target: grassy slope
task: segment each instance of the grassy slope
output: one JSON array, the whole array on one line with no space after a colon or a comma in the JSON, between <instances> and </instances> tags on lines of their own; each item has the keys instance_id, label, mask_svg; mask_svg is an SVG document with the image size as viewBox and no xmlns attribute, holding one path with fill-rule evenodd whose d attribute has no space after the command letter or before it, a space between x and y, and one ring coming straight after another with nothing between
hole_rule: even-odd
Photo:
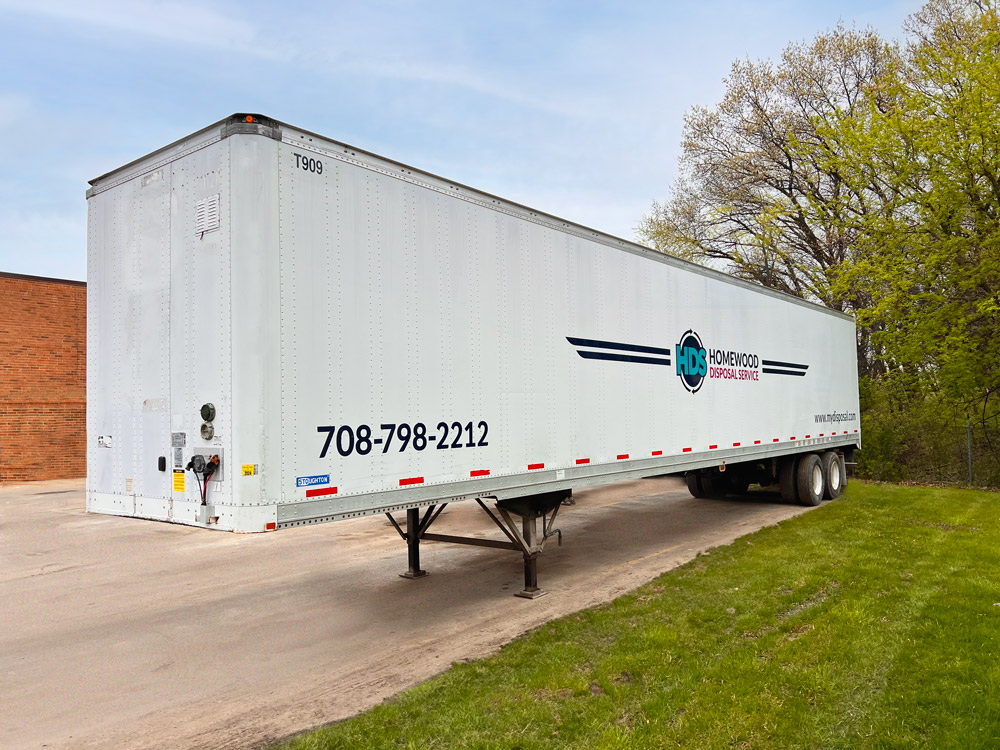
<instances>
[{"instance_id":1,"label":"grassy slope","mask_svg":"<svg viewBox=\"0 0 1000 750\"><path fill-rule=\"evenodd\" d=\"M1000 747L1000 605L1000 495L966 491L852 484L844 497L820 509L712 551L613 603L550 623L485 660L461 665L359 717L292 740L290 748L422 748L897 747Z\"/></svg>"}]
</instances>

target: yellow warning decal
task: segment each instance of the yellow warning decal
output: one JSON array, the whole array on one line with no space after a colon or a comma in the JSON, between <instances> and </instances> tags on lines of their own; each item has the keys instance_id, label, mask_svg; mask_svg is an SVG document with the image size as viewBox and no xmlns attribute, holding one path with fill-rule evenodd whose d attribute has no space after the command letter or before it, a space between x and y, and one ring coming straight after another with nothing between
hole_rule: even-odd
<instances>
[{"instance_id":1,"label":"yellow warning decal","mask_svg":"<svg viewBox=\"0 0 1000 750\"><path fill-rule=\"evenodd\" d=\"M185 492L185 472L182 470L174 470L173 475L173 491L178 492Z\"/></svg>"},{"instance_id":2,"label":"yellow warning decal","mask_svg":"<svg viewBox=\"0 0 1000 750\"><path fill-rule=\"evenodd\" d=\"M242 464L242 476L255 476L257 473L257 464Z\"/></svg>"}]
</instances>

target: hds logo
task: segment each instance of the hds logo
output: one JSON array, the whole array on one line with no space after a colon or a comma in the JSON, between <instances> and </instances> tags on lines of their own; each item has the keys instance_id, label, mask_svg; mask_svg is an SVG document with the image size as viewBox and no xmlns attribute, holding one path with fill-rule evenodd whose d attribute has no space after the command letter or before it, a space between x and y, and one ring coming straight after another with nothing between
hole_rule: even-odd
<instances>
[{"instance_id":1,"label":"hds logo","mask_svg":"<svg viewBox=\"0 0 1000 750\"><path fill-rule=\"evenodd\" d=\"M685 388L692 393L697 392L701 387L708 372L707 353L698 334L691 330L687 330L681 337L680 341L675 347L676 373L680 378Z\"/></svg>"}]
</instances>

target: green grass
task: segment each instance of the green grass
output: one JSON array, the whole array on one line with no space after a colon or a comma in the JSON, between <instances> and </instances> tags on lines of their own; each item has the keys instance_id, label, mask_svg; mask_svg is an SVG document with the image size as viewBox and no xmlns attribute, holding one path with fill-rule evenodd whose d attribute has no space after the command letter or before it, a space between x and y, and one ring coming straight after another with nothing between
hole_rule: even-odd
<instances>
[{"instance_id":1,"label":"green grass","mask_svg":"<svg viewBox=\"0 0 1000 750\"><path fill-rule=\"evenodd\" d=\"M358 717L291 740L286 748L748 748L947 748L1000 747L1000 495L973 491L855 484L838 501L705 554L615 602L552 622L484 660L460 665Z\"/></svg>"}]
</instances>

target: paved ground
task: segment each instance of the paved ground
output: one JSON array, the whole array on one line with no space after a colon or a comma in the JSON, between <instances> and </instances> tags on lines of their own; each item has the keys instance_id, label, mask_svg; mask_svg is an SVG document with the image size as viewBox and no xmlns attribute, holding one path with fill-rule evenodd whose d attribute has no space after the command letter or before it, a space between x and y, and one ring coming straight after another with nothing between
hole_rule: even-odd
<instances>
[{"instance_id":1,"label":"paved ground","mask_svg":"<svg viewBox=\"0 0 1000 750\"><path fill-rule=\"evenodd\" d=\"M85 514L82 481L60 481L0 487L0 748L244 748L348 716L447 668L451 662L485 655L523 632L553 618L613 598L710 548L806 510L773 500L694 501L674 479L648 479L580 492L558 518L566 546L549 546L540 561L540 584L551 594L533 602L513 597L523 575L519 555L506 551L427 543L421 557L431 576L414 582L397 577L405 566L405 547L381 516L258 535L237 535L149 521ZM439 533L499 535L475 505L452 505L433 529Z\"/></svg>"}]
</instances>

